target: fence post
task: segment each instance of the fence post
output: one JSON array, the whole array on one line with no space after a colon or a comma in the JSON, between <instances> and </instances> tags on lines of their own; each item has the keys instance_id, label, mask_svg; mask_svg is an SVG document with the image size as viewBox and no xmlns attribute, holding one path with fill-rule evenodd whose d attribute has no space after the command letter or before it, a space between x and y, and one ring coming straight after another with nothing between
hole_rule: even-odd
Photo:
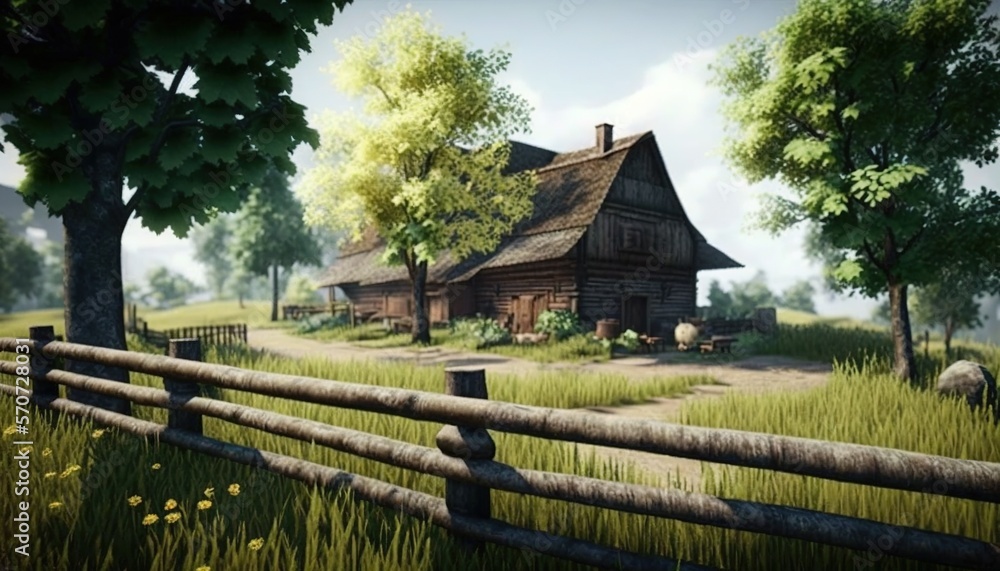
<instances>
[{"instance_id":1,"label":"fence post","mask_svg":"<svg viewBox=\"0 0 1000 571\"><path fill-rule=\"evenodd\" d=\"M356 327L356 323L354 303L348 301L347 305L347 309L349 317L349 323L351 328Z\"/></svg>"},{"instance_id":2,"label":"fence post","mask_svg":"<svg viewBox=\"0 0 1000 571\"><path fill-rule=\"evenodd\" d=\"M148 338L148 323L145 321L143 321L142 328L142 334L143 340L147 340Z\"/></svg>"},{"instance_id":3,"label":"fence post","mask_svg":"<svg viewBox=\"0 0 1000 571\"><path fill-rule=\"evenodd\" d=\"M36 377L46 374L53 369L52 360L42 354L41 347L33 348L29 363L31 375L36 376L32 381L31 399L37 406L40 399L59 398L59 384ZM29 338L42 346L55 340L54 326L34 326L29 328Z\"/></svg>"},{"instance_id":4,"label":"fence post","mask_svg":"<svg viewBox=\"0 0 1000 571\"><path fill-rule=\"evenodd\" d=\"M436 435L436 444L443 454L465 460L493 460L496 450L494 442L486 429L450 425L446 425ZM468 483L446 479L445 497L447 508L452 513L487 519L491 518L490 488ZM471 398L488 399L484 370L446 369L445 374L445 394ZM473 551L480 551L483 546L482 542L463 538L458 538L460 544Z\"/></svg>"},{"instance_id":5,"label":"fence post","mask_svg":"<svg viewBox=\"0 0 1000 571\"><path fill-rule=\"evenodd\" d=\"M247 323L246 325L245 323L241 325L242 336L242 340L244 344L248 344L248 336Z\"/></svg>"},{"instance_id":6,"label":"fence post","mask_svg":"<svg viewBox=\"0 0 1000 571\"><path fill-rule=\"evenodd\" d=\"M182 404L192 398L200 395L200 387L198 383L182 379L163 377L164 387L170 394L171 403ZM188 338L184 339L169 339L167 355L170 357L195 361L202 361L201 341L196 338ZM202 415L195 413L171 408L168 412L168 428L175 428L191 432L199 435L203 434Z\"/></svg>"},{"instance_id":7,"label":"fence post","mask_svg":"<svg viewBox=\"0 0 1000 571\"><path fill-rule=\"evenodd\" d=\"M925 330L924 337L924 349L925 359L929 359L929 330Z\"/></svg>"}]
</instances>

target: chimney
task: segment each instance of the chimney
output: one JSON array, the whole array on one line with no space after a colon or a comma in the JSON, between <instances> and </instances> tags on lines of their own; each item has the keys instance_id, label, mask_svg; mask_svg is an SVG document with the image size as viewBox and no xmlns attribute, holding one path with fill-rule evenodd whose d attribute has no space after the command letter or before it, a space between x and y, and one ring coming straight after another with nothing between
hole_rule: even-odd
<instances>
[{"instance_id":1,"label":"chimney","mask_svg":"<svg viewBox=\"0 0 1000 571\"><path fill-rule=\"evenodd\" d=\"M603 123L596 126L596 145L599 151L600 152L604 153L610 150L613 144L613 125Z\"/></svg>"}]
</instances>

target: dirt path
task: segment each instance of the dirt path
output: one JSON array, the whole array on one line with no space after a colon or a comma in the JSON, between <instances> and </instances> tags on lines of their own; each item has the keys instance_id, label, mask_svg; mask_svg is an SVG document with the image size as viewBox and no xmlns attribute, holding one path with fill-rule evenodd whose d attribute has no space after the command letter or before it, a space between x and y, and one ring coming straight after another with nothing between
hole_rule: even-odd
<instances>
[{"instance_id":1,"label":"dirt path","mask_svg":"<svg viewBox=\"0 0 1000 571\"><path fill-rule=\"evenodd\" d=\"M615 407L592 407L590 411L635 418L645 418L670 422L677 421L683 403L692 400L717 397L727 392L748 393L809 390L825 383L832 368L828 365L775 356L755 356L735 359L727 362L708 359L704 362L690 362L689 358L680 361L676 353L670 352L647 356L629 356L602 363L578 364L567 363L545 364L499 355L468 352L446 347L433 347L424 349L396 348L379 349L359 347L346 342L323 342L291 335L280 329L251 329L248 333L249 346L293 357L324 357L335 360L354 360L407 361L425 365L443 365L447 367L470 366L481 367L488 372L523 374L534 371L568 369L598 373L619 373L633 378L656 376L690 376L703 375L713 377L719 384L694 386L691 394L675 398L656 398L644 404ZM679 476L681 485L694 489L700 488L701 462L632 451L580 445L582 451L596 450L601 456L630 462L657 477L664 486Z\"/></svg>"}]
</instances>

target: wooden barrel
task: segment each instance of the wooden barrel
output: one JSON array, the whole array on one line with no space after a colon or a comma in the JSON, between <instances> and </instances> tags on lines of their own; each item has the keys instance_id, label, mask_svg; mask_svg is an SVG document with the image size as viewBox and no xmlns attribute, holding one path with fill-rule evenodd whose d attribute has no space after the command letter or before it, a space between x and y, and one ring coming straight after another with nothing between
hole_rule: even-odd
<instances>
[{"instance_id":1,"label":"wooden barrel","mask_svg":"<svg viewBox=\"0 0 1000 571\"><path fill-rule=\"evenodd\" d=\"M616 339L620 334L620 324L618 320L614 319L597 320L595 336L600 339Z\"/></svg>"}]
</instances>

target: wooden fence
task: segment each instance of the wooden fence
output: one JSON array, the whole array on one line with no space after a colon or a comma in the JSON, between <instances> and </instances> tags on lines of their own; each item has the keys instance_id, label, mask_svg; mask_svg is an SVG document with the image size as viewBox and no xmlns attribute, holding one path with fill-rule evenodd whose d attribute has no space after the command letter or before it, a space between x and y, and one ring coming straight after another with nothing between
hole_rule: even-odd
<instances>
[{"instance_id":1,"label":"wooden fence","mask_svg":"<svg viewBox=\"0 0 1000 571\"><path fill-rule=\"evenodd\" d=\"M704 571L710 567L674 559L626 552L592 542L514 526L490 516L490 490L494 489L699 524L797 539L863 551L876 544L884 555L972 569L1000 569L1000 547L980 540L817 511L513 467L493 461L496 448L488 430L654 453L868 485L1000 504L1000 464L955 459L884 448L608 416L594 413L489 401L484 371L448 370L443 381L447 395L254 371L200 362L201 348L198 340L171 340L167 357L53 341L52 327L33 327L28 339L0 338L0 351L15 352L22 344L30 347L31 401L37 406L86 418L139 435L333 489L348 488L358 498L389 507L444 527L475 549L485 541L528 550L547 544L544 554L602 568ZM287 456L216 440L202 434L203 415L446 479L445 499ZM200 396L201 384L282 398L443 423L433 448ZM170 410L166 426L60 398L59 385ZM53 369L51 364L58 358L98 363L163 377L165 390L136 386ZM0 385L1 392L22 399L29 392L21 386ZM0 360L0 373L14 376L18 363Z\"/></svg>"},{"instance_id":2,"label":"wooden fence","mask_svg":"<svg viewBox=\"0 0 1000 571\"><path fill-rule=\"evenodd\" d=\"M126 309L126 331L137 335L146 342L158 347L167 348L170 339L193 338L199 339L204 345L234 345L247 343L247 324L239 324L211 325L175 328L159 331L150 329L147 322L136 315L136 305L129 305Z\"/></svg>"}]
</instances>

